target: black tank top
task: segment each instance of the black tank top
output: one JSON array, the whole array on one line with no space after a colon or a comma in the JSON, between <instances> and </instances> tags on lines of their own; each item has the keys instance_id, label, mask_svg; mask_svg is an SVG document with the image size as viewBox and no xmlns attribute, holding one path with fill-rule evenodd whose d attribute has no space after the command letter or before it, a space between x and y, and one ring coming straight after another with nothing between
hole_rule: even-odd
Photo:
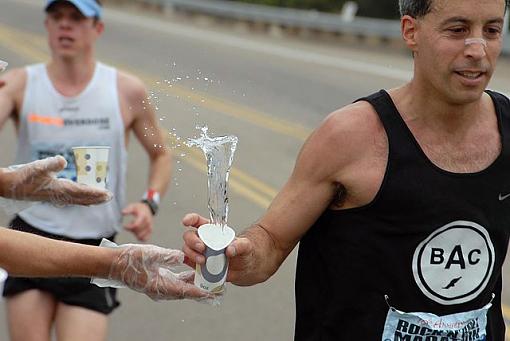
<instances>
[{"instance_id":1,"label":"black tank top","mask_svg":"<svg viewBox=\"0 0 510 341\"><path fill-rule=\"evenodd\" d=\"M501 310L501 269L506 255L510 229L510 102L504 95L488 91L495 105L502 144L501 154L490 166L480 172L465 174L452 173L435 166L426 156L401 117L388 93L381 91L361 100L367 101L375 108L386 131L389 143L389 155L383 182L374 200L366 206L338 211L326 210L300 242L296 278L296 319L295 340L303 341L320 340L381 341L389 307L385 299L388 294L390 305L401 311L431 313L441 316L480 309L491 301L492 293L496 295L488 313L487 340L504 341L505 328Z\"/></svg>"}]
</instances>

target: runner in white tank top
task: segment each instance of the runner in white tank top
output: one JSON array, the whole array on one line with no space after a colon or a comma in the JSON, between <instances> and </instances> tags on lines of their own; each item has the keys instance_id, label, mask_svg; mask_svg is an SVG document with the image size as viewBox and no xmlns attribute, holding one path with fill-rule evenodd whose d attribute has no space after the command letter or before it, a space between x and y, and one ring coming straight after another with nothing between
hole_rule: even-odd
<instances>
[{"instance_id":1,"label":"runner in white tank top","mask_svg":"<svg viewBox=\"0 0 510 341\"><path fill-rule=\"evenodd\" d=\"M94 207L70 207L58 208L45 204L37 205L19 214L14 222L23 230L55 238L94 244L102 237L115 235L121 228L121 215L131 215L134 219L124 226L140 240L145 241L150 238L159 194L165 194L170 177L171 155L167 148L154 148L153 145L165 145L164 135L158 126L153 109L145 103L147 94L142 82L136 78L95 61L95 42L105 29L101 18L101 7L96 0L78 0L62 1L48 0L46 6L47 16L45 21L52 57L48 65L40 64L13 70L6 77L9 103L0 103L0 115L0 127L12 116L17 127L19 137L17 155L17 162L26 162L56 154L62 154L69 160L69 167L59 175L72 179L76 176L70 148L79 145L101 145L111 147L107 187L116 195L112 202ZM61 280L9 278L5 289L12 341L29 340L51 333L47 321L55 320L56 335L71 336L73 340L105 340L107 328L107 315L118 305L114 290L95 287L86 280ZM150 165L147 194L144 201L124 206L127 137L131 129L149 155ZM151 127L151 134L146 134L145 127ZM25 314L27 310L40 313Z\"/></svg>"},{"instance_id":2,"label":"runner in white tank top","mask_svg":"<svg viewBox=\"0 0 510 341\"><path fill-rule=\"evenodd\" d=\"M49 233L77 239L95 239L112 236L121 229L121 211L124 205L126 158L124 127L120 110L117 89L117 71L97 62L93 78L79 95L72 97L63 96L56 90L48 76L45 65L41 64L27 67L27 82L23 104L19 117L17 163L24 163L55 155L62 155L68 160L68 167L58 175L76 181L76 173L72 150L73 146L110 146L107 187L114 195L114 199L106 204L91 207L71 206L60 208L45 203L36 205L18 214L28 224Z\"/></svg>"}]
</instances>

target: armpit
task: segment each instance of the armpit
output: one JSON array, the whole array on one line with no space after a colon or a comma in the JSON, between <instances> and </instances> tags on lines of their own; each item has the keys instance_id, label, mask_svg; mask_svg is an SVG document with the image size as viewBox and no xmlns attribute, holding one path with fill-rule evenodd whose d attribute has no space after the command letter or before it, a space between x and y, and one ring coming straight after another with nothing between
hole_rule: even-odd
<instances>
[{"instance_id":1,"label":"armpit","mask_svg":"<svg viewBox=\"0 0 510 341\"><path fill-rule=\"evenodd\" d=\"M346 198L347 194L347 190L346 190L345 186L340 183L337 183L336 186L332 199L329 206L329 209L336 210L341 209L345 203Z\"/></svg>"}]
</instances>

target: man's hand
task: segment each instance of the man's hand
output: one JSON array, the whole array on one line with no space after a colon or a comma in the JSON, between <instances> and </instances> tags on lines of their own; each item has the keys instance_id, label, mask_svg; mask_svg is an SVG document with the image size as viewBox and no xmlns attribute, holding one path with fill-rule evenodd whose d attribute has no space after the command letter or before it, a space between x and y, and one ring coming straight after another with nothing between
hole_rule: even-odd
<instances>
[{"instance_id":1,"label":"man's hand","mask_svg":"<svg viewBox=\"0 0 510 341\"><path fill-rule=\"evenodd\" d=\"M120 254L117 259L113 262L110 270L109 279L121 282L133 290L144 293L152 299L156 300L193 299L199 301L203 301L214 304L216 297L212 294L202 290L193 285L194 275L194 271L190 269L186 271L178 273L178 268L183 266L184 254L178 250L167 249L152 245L142 245L128 244L120 247Z\"/></svg>"},{"instance_id":2,"label":"man's hand","mask_svg":"<svg viewBox=\"0 0 510 341\"><path fill-rule=\"evenodd\" d=\"M254 256L254 246L251 240L243 237L238 237L227 248L225 253L229 261L229 268L227 277L227 281L240 286L246 286L255 284L260 282L259 276L255 276L251 271L256 271L256 260ZM194 268L198 264L205 264L205 259L204 254L206 247L199 237L197 231L198 227L209 222L207 219L195 213L191 213L186 215L182 220L183 225L188 228L183 237L185 243L183 247L183 251L186 256L185 263Z\"/></svg>"},{"instance_id":3,"label":"man's hand","mask_svg":"<svg viewBox=\"0 0 510 341\"><path fill-rule=\"evenodd\" d=\"M153 229L153 216L151 211L147 204L139 202L128 205L121 213L125 216L133 216L132 221L124 225L124 228L134 234L138 240L143 241L148 241L152 235Z\"/></svg>"},{"instance_id":4,"label":"man's hand","mask_svg":"<svg viewBox=\"0 0 510 341\"><path fill-rule=\"evenodd\" d=\"M3 169L1 173L1 187L3 197L11 199L35 201L46 201L58 206L73 205L87 205L100 204L111 200L112 194L108 191L84 185L78 184L69 180L61 179L56 179L56 174L65 168L67 164L66 160L61 156L56 156L14 167L11 169Z\"/></svg>"}]
</instances>

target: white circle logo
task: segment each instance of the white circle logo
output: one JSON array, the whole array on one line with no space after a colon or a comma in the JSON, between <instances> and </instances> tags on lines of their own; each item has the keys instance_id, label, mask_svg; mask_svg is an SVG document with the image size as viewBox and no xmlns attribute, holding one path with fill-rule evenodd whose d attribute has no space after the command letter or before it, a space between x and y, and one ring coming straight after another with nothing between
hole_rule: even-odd
<instances>
[{"instance_id":1,"label":"white circle logo","mask_svg":"<svg viewBox=\"0 0 510 341\"><path fill-rule=\"evenodd\" d=\"M477 297L485 288L492 274L495 258L494 246L486 229L480 225L470 221L455 221L440 228L419 244L414 253L412 266L414 278L419 288L426 296L434 301L444 305L450 305L468 302Z\"/></svg>"}]
</instances>

